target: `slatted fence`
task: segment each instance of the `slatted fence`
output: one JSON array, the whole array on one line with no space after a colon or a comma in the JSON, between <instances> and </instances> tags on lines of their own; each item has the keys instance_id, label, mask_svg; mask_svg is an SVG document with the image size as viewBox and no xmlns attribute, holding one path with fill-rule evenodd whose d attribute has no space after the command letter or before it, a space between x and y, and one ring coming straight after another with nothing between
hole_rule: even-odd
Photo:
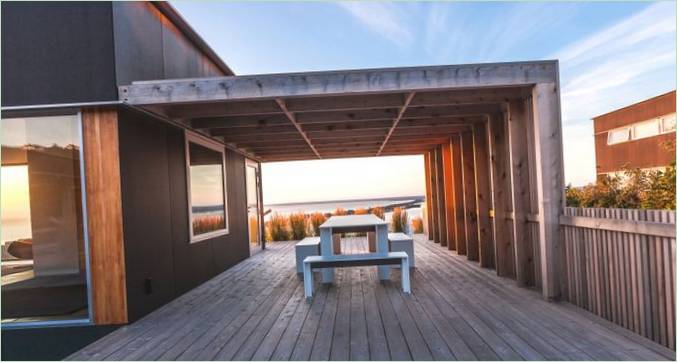
<instances>
[{"instance_id":1,"label":"slatted fence","mask_svg":"<svg viewBox=\"0 0 677 362\"><path fill-rule=\"evenodd\" d=\"M564 229L565 239L562 257L562 293L565 299L600 316L675 350L675 310L674 291L675 237L675 212L662 210L570 208L566 208L561 223Z\"/></svg>"}]
</instances>

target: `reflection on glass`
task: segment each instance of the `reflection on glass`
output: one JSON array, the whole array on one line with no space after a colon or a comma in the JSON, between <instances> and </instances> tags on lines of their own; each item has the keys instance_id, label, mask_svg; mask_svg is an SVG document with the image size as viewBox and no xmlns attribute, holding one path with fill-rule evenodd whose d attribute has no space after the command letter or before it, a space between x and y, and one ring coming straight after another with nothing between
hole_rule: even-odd
<instances>
[{"instance_id":1,"label":"reflection on glass","mask_svg":"<svg viewBox=\"0 0 677 362\"><path fill-rule=\"evenodd\" d=\"M2 323L64 319L80 319L88 317L85 252L83 228L80 159L79 122L77 116L58 116L56 117L18 118L2 119L0 128L2 140L2 165L0 169L0 215L2 231L1 245L2 249Z\"/></svg>"},{"instance_id":2,"label":"reflection on glass","mask_svg":"<svg viewBox=\"0 0 677 362\"><path fill-rule=\"evenodd\" d=\"M260 241L259 234L259 218L258 207L259 203L258 198L258 191L256 173L257 171L256 166L247 165L246 170L246 186L247 206L248 218L249 240L251 244L258 245Z\"/></svg>"},{"instance_id":3,"label":"reflection on glass","mask_svg":"<svg viewBox=\"0 0 677 362\"><path fill-rule=\"evenodd\" d=\"M191 217L193 236L197 236L219 231L226 229L226 219L224 194L223 154L211 149L189 141L189 161Z\"/></svg>"}]
</instances>

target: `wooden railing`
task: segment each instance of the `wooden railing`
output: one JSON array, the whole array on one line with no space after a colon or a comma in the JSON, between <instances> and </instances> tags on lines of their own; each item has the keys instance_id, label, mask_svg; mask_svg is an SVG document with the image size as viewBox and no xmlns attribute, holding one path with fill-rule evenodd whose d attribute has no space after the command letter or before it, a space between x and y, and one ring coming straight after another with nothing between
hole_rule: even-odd
<instances>
[{"instance_id":1,"label":"wooden railing","mask_svg":"<svg viewBox=\"0 0 677 362\"><path fill-rule=\"evenodd\" d=\"M674 291L675 235L675 212L661 210L613 209L566 208L560 221L564 229L564 241L562 271L562 294L564 299L587 310L675 350L675 308Z\"/></svg>"}]
</instances>

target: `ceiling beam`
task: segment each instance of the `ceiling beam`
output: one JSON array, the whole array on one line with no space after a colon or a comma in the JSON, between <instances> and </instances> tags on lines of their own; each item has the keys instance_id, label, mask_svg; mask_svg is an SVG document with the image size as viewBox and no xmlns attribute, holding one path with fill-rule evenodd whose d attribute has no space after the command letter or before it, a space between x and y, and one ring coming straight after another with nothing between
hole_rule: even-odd
<instances>
[{"instance_id":1,"label":"ceiling beam","mask_svg":"<svg viewBox=\"0 0 677 362\"><path fill-rule=\"evenodd\" d=\"M395 129L403 116L416 93L412 92L407 95L404 104L400 109L391 127L386 135L384 140L382 144L378 150L376 156L380 155L392 134Z\"/></svg>"},{"instance_id":2,"label":"ceiling beam","mask_svg":"<svg viewBox=\"0 0 677 362\"><path fill-rule=\"evenodd\" d=\"M296 118L294 114L288 110L284 100L279 98L274 99L288 118L291 123L296 127L299 133L308 144L308 145L317 156L320 160L322 157L313 145L311 141L297 122Z\"/></svg>"}]
</instances>

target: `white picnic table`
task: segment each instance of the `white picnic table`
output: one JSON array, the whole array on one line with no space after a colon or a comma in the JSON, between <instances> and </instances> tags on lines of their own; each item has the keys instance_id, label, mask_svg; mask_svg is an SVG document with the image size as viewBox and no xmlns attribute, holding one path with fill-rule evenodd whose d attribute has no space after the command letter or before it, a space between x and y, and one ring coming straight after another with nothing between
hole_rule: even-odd
<instances>
[{"instance_id":1,"label":"white picnic table","mask_svg":"<svg viewBox=\"0 0 677 362\"><path fill-rule=\"evenodd\" d=\"M332 235L336 233L359 232L375 232L376 240L376 253L369 253L384 255L388 254L388 223L371 213L366 215L332 216L320 226L320 255L329 257L335 255L333 248ZM334 268L326 268L322 270L322 279L323 283L332 283L334 280ZM379 279L384 280L389 279L390 266L384 265L378 265L378 271Z\"/></svg>"}]
</instances>

